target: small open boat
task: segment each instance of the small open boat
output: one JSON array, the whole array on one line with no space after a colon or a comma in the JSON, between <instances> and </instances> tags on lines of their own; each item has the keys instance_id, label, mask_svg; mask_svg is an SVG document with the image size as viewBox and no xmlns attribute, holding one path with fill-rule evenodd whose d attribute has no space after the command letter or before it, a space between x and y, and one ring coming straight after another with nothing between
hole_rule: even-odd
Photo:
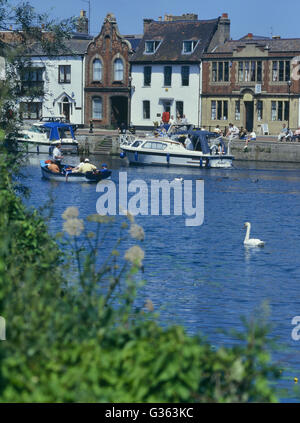
<instances>
[{"instance_id":1,"label":"small open boat","mask_svg":"<svg viewBox=\"0 0 300 423\"><path fill-rule=\"evenodd\" d=\"M96 183L111 176L111 170L107 169L101 169L96 172L78 173L72 173L73 166L67 165L63 165L61 173L57 173L53 172L48 168L48 164L44 160L40 160L41 171L43 178L50 180L56 181L67 182L81 182Z\"/></svg>"}]
</instances>

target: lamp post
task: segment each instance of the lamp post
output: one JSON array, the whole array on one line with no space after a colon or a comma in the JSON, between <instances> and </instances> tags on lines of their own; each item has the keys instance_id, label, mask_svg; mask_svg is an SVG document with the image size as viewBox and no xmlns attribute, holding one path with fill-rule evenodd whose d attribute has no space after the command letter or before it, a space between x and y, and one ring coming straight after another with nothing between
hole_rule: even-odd
<instances>
[{"instance_id":1,"label":"lamp post","mask_svg":"<svg viewBox=\"0 0 300 423\"><path fill-rule=\"evenodd\" d=\"M128 78L128 84L129 94L128 111L128 126L127 124L128 130L131 126L131 106L132 84L132 78L131 74Z\"/></svg>"},{"instance_id":2,"label":"lamp post","mask_svg":"<svg viewBox=\"0 0 300 423\"><path fill-rule=\"evenodd\" d=\"M290 129L290 97L291 85L292 83L290 79L287 83L288 87L288 103L289 101L288 105L289 103L288 118L288 132Z\"/></svg>"}]
</instances>

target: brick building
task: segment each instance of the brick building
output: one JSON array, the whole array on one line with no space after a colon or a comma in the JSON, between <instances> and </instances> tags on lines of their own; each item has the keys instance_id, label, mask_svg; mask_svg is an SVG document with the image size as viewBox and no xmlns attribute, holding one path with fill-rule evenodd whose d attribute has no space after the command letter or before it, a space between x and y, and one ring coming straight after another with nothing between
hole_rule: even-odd
<instances>
[{"instance_id":1,"label":"brick building","mask_svg":"<svg viewBox=\"0 0 300 423\"><path fill-rule=\"evenodd\" d=\"M278 37L260 37L249 34L239 40L230 40L206 53L203 58L202 107L202 124L208 127L214 127L218 124L223 129L230 122L239 127L244 126L249 132L253 129L258 133L266 132L267 128L270 134L277 134L281 130L283 122L293 130L300 125L299 106L300 85L298 79L293 76L295 71L293 58L300 54L300 39L282 39Z\"/></svg>"},{"instance_id":2,"label":"brick building","mask_svg":"<svg viewBox=\"0 0 300 423\"><path fill-rule=\"evenodd\" d=\"M119 32L114 14L107 14L100 32L88 46L85 59L85 124L88 125L91 119L95 127L117 127L123 122L127 124L129 117L130 80L129 75L129 58L133 51L132 45L129 40L137 42L139 37L131 36L122 36Z\"/></svg>"}]
</instances>

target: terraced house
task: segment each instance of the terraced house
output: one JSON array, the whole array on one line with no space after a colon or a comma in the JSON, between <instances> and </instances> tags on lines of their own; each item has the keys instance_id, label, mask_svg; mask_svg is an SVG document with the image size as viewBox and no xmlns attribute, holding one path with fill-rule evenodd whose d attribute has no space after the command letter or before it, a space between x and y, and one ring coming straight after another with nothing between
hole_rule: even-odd
<instances>
[{"instance_id":1,"label":"terraced house","mask_svg":"<svg viewBox=\"0 0 300 423\"><path fill-rule=\"evenodd\" d=\"M299 98L300 93L299 76L297 76L297 69L300 50L300 39L282 39L278 37L259 37L250 33L239 40L230 40L204 55L203 62L202 123L209 127L214 127L218 124L222 128L226 127L230 122L239 127L244 126L249 132L253 129L258 133L278 134L284 124L293 129L300 125Z\"/></svg>"},{"instance_id":2,"label":"terraced house","mask_svg":"<svg viewBox=\"0 0 300 423\"><path fill-rule=\"evenodd\" d=\"M132 54L141 37L132 35L130 36L122 36L119 31L115 16L110 12L106 17L100 32L89 44L87 48L85 64L85 123L93 122L94 127L118 127L123 123L127 124L129 119L130 84L129 63L129 58Z\"/></svg>"},{"instance_id":3,"label":"terraced house","mask_svg":"<svg viewBox=\"0 0 300 423\"><path fill-rule=\"evenodd\" d=\"M169 112L170 116L185 115L189 123L200 126L201 122L202 69L202 58L204 53L212 50L217 46L223 45L230 37L230 22L227 13L216 19L206 20L198 20L197 14L187 14L180 16L165 15L164 20L155 21L151 19L144 19L144 35L136 51L130 59L132 80L131 121L133 125L139 128L148 128L160 122L164 112Z\"/></svg>"}]
</instances>

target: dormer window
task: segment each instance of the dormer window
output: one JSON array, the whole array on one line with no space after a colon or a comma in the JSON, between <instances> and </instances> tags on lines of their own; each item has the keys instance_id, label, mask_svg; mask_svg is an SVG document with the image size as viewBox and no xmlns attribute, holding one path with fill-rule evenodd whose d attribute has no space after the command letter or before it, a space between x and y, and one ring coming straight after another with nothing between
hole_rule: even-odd
<instances>
[{"instance_id":1,"label":"dormer window","mask_svg":"<svg viewBox=\"0 0 300 423\"><path fill-rule=\"evenodd\" d=\"M156 41L150 40L152 41L145 41L145 53L150 54L151 54L155 53L159 46L161 42L162 41Z\"/></svg>"},{"instance_id":2,"label":"dormer window","mask_svg":"<svg viewBox=\"0 0 300 423\"><path fill-rule=\"evenodd\" d=\"M188 54L193 53L198 43L198 41L196 40L191 40L189 41L183 41L183 52L184 54Z\"/></svg>"}]
</instances>

